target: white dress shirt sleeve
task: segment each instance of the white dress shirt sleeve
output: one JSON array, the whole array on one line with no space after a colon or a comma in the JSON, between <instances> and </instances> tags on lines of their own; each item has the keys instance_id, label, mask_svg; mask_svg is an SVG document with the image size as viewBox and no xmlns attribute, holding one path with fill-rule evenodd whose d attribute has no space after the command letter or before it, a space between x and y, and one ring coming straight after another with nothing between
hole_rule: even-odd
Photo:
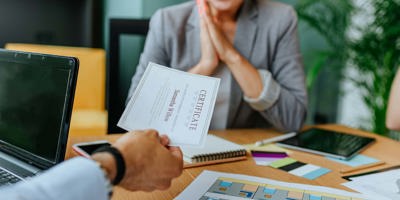
<instances>
[{"instance_id":1,"label":"white dress shirt sleeve","mask_svg":"<svg viewBox=\"0 0 400 200\"><path fill-rule=\"evenodd\" d=\"M109 200L105 175L99 166L94 161L80 157L78 157L64 162L52 168L40 175L32 178L26 181L20 182L18 184L3 188L0 188L0 199L15 200Z\"/></svg>"},{"instance_id":2,"label":"white dress shirt sleeve","mask_svg":"<svg viewBox=\"0 0 400 200\"><path fill-rule=\"evenodd\" d=\"M244 96L244 100L249 103L252 108L258 111L263 111L269 108L278 100L280 93L280 86L272 77L271 73L268 71L263 69L259 69L258 71L262 81L263 85L263 89L259 97L257 98L251 98Z\"/></svg>"}]
</instances>

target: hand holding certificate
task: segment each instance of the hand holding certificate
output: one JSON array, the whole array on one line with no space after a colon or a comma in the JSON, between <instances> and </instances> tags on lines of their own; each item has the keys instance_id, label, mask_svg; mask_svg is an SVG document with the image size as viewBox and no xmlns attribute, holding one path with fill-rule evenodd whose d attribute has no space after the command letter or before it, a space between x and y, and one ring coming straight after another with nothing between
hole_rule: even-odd
<instances>
[{"instance_id":1,"label":"hand holding certificate","mask_svg":"<svg viewBox=\"0 0 400 200\"><path fill-rule=\"evenodd\" d=\"M205 141L205 136L207 135L213 112L220 80L215 78L193 74L173 69L150 62L143 76L119 121L118 126L128 131L140 129L155 129L162 134L167 134L171 141L170 146L203 146Z\"/></svg>"}]
</instances>

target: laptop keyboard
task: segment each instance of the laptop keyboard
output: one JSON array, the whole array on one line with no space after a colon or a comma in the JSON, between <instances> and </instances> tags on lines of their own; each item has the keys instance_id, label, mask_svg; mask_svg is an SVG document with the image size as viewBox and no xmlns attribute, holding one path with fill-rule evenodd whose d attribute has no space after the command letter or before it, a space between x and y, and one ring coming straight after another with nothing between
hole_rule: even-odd
<instances>
[{"instance_id":1,"label":"laptop keyboard","mask_svg":"<svg viewBox=\"0 0 400 200\"><path fill-rule=\"evenodd\" d=\"M2 186L15 183L21 181L22 179L0 168L0 186Z\"/></svg>"}]
</instances>

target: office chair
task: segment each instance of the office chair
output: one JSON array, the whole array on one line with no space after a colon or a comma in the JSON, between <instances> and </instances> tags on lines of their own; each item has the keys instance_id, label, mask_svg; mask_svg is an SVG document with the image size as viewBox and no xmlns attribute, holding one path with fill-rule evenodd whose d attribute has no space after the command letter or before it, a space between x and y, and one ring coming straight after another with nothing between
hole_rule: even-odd
<instances>
[{"instance_id":1,"label":"office chair","mask_svg":"<svg viewBox=\"0 0 400 200\"><path fill-rule=\"evenodd\" d=\"M143 37L143 41L147 34L149 27L149 19L110 19L109 24L110 29L108 58L107 75L107 97L108 123L107 134L116 133L121 133L126 131L116 126L125 108L125 103L130 85L130 81L125 80L120 76L131 77L134 75L135 69L127 73L126 67L131 69L137 66L138 63L129 64L130 66L122 66L121 58L121 50L123 45L121 42L123 36L131 35ZM137 52L139 52L137 56L137 61L139 60L139 56L143 49L143 43L135 46Z\"/></svg>"}]
</instances>

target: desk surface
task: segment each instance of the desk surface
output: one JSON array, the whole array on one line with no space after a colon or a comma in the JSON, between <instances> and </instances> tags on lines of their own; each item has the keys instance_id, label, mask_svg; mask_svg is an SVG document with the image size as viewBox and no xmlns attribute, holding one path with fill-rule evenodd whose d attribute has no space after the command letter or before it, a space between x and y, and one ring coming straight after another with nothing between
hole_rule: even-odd
<instances>
[{"instance_id":1,"label":"desk surface","mask_svg":"<svg viewBox=\"0 0 400 200\"><path fill-rule=\"evenodd\" d=\"M115 190L113 200L122 199L126 200L133 199L148 200L152 199L156 200L173 199L182 191L204 170L208 170L249 175L282 181L325 186L351 191L340 184L347 181L341 178L342 174L338 170L346 168L346 166L329 160L321 156L311 154L298 151L292 151L291 157L300 161L321 166L332 170L333 171L314 180L310 180L292 175L286 172L269 167L256 165L250 155L247 160L235 162L185 169L180 177L174 180L171 187L165 191L158 191L150 193L140 192L129 192L117 187ZM374 169L378 169L400 164L400 160L397 153L400 152L400 143L396 141L380 136L366 132L338 125L319 125L321 126L314 126L327 129L341 131L354 134L368 136L376 138L377 142L373 144L361 153L370 156L386 162L386 164L365 170L369 171ZM259 140L280 135L280 133L272 130L255 129L253 130L239 130L211 131L211 133L240 144L245 144L252 143ZM66 156L68 158L75 156L70 146L75 143L104 139L111 141L115 141L120 135L108 135L106 136L74 136L70 137ZM354 173L359 173L363 171L358 171Z\"/></svg>"}]
</instances>

